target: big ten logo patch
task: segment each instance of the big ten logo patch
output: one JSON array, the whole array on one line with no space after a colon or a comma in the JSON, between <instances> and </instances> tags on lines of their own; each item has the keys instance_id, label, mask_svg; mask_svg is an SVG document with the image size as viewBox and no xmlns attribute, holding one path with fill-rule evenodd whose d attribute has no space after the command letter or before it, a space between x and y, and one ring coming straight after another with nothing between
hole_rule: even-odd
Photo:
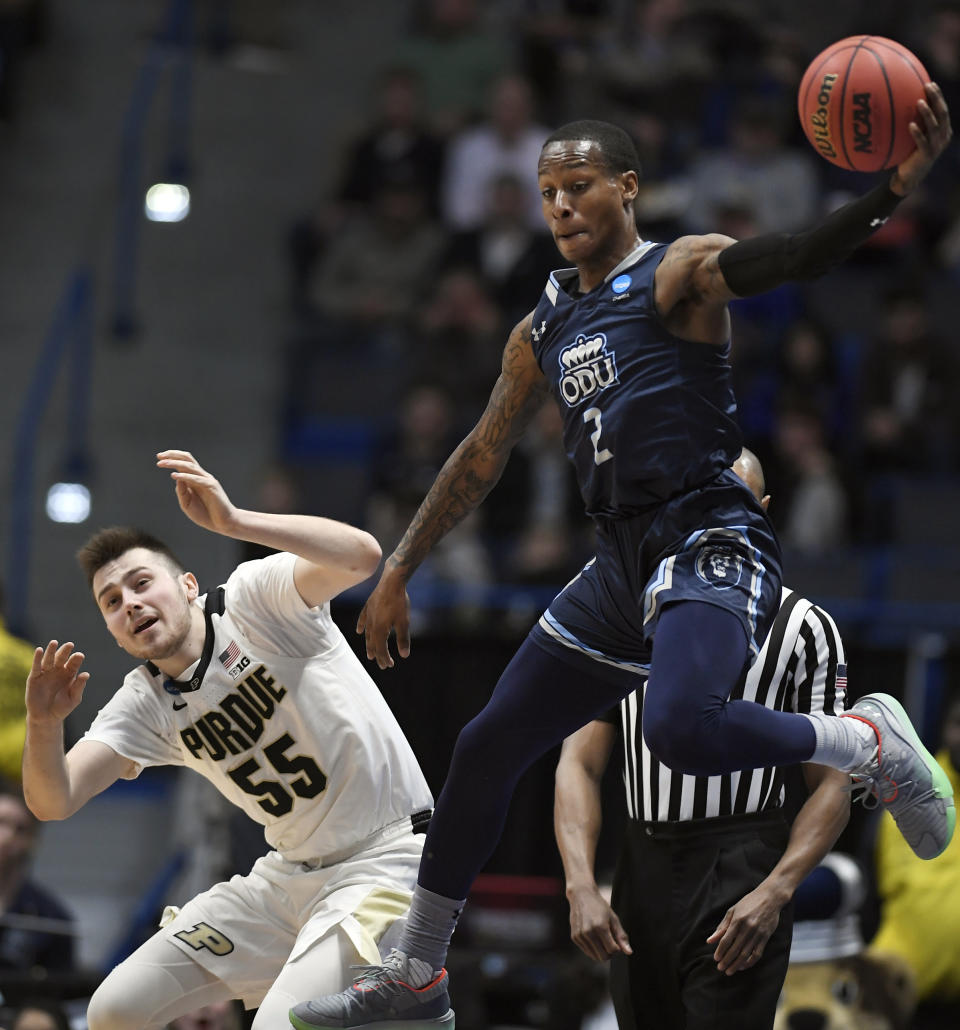
<instances>
[{"instance_id":1,"label":"big ten logo patch","mask_svg":"<svg viewBox=\"0 0 960 1030\"><path fill-rule=\"evenodd\" d=\"M241 674L250 664L250 660L247 656L243 655L239 647L235 641L231 640L225 650L218 655L218 658L221 663L228 671L232 679L237 679Z\"/></svg>"},{"instance_id":2,"label":"big ten logo patch","mask_svg":"<svg viewBox=\"0 0 960 1030\"><path fill-rule=\"evenodd\" d=\"M237 664L228 670L231 678L236 680L251 663L250 658L244 655L239 660Z\"/></svg>"},{"instance_id":3,"label":"big ten logo patch","mask_svg":"<svg viewBox=\"0 0 960 1030\"><path fill-rule=\"evenodd\" d=\"M578 335L574 343L562 350L559 357L560 371L559 389L568 406L573 407L582 401L618 382L615 353L607 350L607 338L602 332L592 336Z\"/></svg>"},{"instance_id":4,"label":"big ten logo patch","mask_svg":"<svg viewBox=\"0 0 960 1030\"><path fill-rule=\"evenodd\" d=\"M696 562L696 571L699 578L704 582L719 589L726 589L736 586L740 581L743 570L742 557L728 547L707 546L700 549Z\"/></svg>"}]
</instances>

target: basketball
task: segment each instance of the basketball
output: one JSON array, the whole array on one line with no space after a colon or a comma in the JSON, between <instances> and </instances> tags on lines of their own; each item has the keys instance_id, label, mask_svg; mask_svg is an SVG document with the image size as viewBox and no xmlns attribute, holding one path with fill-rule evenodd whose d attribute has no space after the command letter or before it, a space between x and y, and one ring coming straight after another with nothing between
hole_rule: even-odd
<instances>
[{"instance_id":1,"label":"basketball","mask_svg":"<svg viewBox=\"0 0 960 1030\"><path fill-rule=\"evenodd\" d=\"M845 169L862 172L874 172L897 166L916 146L908 130L909 122L918 120L917 101L925 97L924 85L930 79L922 64L912 52L897 42L880 36L863 35L845 38L830 45L813 60L805 71L798 93L798 110L803 129L812 146L827 160Z\"/></svg>"}]
</instances>

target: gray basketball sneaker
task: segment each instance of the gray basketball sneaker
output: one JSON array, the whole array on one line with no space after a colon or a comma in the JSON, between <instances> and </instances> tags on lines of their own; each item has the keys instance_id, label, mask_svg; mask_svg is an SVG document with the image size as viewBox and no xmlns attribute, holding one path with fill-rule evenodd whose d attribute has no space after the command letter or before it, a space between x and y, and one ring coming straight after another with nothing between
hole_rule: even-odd
<instances>
[{"instance_id":1,"label":"gray basketball sneaker","mask_svg":"<svg viewBox=\"0 0 960 1030\"><path fill-rule=\"evenodd\" d=\"M449 1003L448 976L445 970L422 988L413 988L408 982L409 958L400 951L392 950L382 965L362 967L364 971L346 991L299 1004L290 1010L289 1017L295 1030L342 1030L373 1025L384 1030L454 1030L455 1019Z\"/></svg>"},{"instance_id":2,"label":"gray basketball sneaker","mask_svg":"<svg viewBox=\"0 0 960 1030\"><path fill-rule=\"evenodd\" d=\"M880 803L890 812L904 838L920 858L931 859L942 853L952 838L956 817L952 787L949 778L920 740L901 704L888 694L878 693L864 696L842 717L859 719L869 724L877 734L878 745L864 765L850 773L855 786L866 787L866 794L876 798L873 808Z\"/></svg>"}]
</instances>

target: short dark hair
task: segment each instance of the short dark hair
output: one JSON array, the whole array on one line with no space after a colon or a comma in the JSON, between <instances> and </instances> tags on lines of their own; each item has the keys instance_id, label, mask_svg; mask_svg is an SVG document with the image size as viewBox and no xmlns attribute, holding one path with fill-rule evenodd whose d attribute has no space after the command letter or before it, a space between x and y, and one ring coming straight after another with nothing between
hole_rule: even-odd
<instances>
[{"instance_id":1,"label":"short dark hair","mask_svg":"<svg viewBox=\"0 0 960 1030\"><path fill-rule=\"evenodd\" d=\"M128 551L135 548L145 548L163 557L179 575L185 571L184 566L166 544L145 531L134 527L115 527L102 529L92 536L76 553L77 560L88 581L88 585L92 586L95 573L106 564L120 557Z\"/></svg>"},{"instance_id":2,"label":"short dark hair","mask_svg":"<svg viewBox=\"0 0 960 1030\"><path fill-rule=\"evenodd\" d=\"M586 119L567 123L556 130L544 141L543 148L552 142L569 141L588 141L594 143L601 152L608 170L615 173L630 171L640 174L640 161L634 142L627 132L614 124L598 120Z\"/></svg>"}]
</instances>

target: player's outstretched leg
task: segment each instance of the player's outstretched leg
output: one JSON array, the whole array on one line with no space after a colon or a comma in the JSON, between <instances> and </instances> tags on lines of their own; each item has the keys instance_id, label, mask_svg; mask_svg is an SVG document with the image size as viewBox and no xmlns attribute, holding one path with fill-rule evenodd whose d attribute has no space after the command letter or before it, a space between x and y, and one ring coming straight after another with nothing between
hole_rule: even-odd
<instances>
[{"instance_id":1,"label":"player's outstretched leg","mask_svg":"<svg viewBox=\"0 0 960 1030\"><path fill-rule=\"evenodd\" d=\"M849 771L856 784L862 784L891 814L905 839L920 858L931 859L942 853L952 838L956 818L952 788L949 778L922 743L903 708L897 700L886 694L878 693L862 696L842 718L856 718L872 727L877 736L877 746L864 763Z\"/></svg>"},{"instance_id":2,"label":"player's outstretched leg","mask_svg":"<svg viewBox=\"0 0 960 1030\"><path fill-rule=\"evenodd\" d=\"M419 961L393 949L381 966L369 966L346 991L300 1004L290 1010L289 1017L295 1030L342 1030L374 1024L392 1030L454 1030L455 1020L449 1001L447 972L443 970L423 987L412 987L409 981L416 980L410 965Z\"/></svg>"}]
</instances>

